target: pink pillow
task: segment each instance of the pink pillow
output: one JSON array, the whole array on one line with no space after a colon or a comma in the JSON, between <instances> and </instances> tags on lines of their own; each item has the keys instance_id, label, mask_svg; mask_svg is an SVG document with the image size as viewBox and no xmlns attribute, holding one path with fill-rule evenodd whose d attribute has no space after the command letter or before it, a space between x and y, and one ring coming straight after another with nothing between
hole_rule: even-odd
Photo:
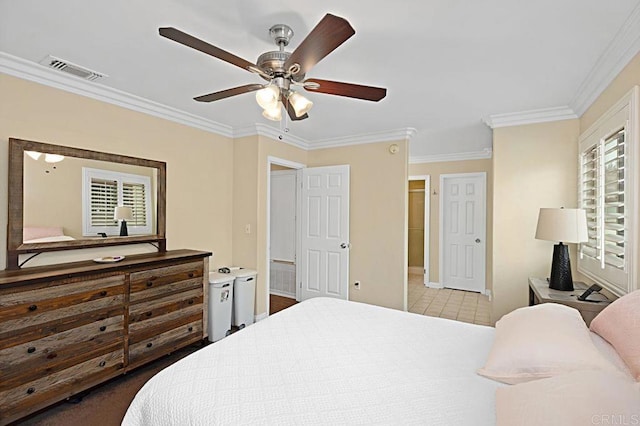
<instances>
[{"instance_id":1,"label":"pink pillow","mask_svg":"<svg viewBox=\"0 0 640 426\"><path fill-rule=\"evenodd\" d=\"M497 322L494 342L484 367L477 371L480 375L508 384L515 384L558 375L572 371L597 369L615 373L618 369L601 355L591 340L589 331L580 314L576 309L563 305L551 303L546 303L518 309L504 316Z\"/></svg>"},{"instance_id":2,"label":"pink pillow","mask_svg":"<svg viewBox=\"0 0 640 426\"><path fill-rule=\"evenodd\" d=\"M23 227L23 241L27 241L41 238L57 236L62 236L64 235L62 227Z\"/></svg>"},{"instance_id":3,"label":"pink pillow","mask_svg":"<svg viewBox=\"0 0 640 426\"><path fill-rule=\"evenodd\" d=\"M599 335L610 343L616 350L620 356L625 362L636 379L640 381L640 290L637 290L616 300L608 306L594 318L590 326L591 330Z\"/></svg>"},{"instance_id":4,"label":"pink pillow","mask_svg":"<svg viewBox=\"0 0 640 426\"><path fill-rule=\"evenodd\" d=\"M610 374L597 370L567 373L556 377L516 385L498 388L496 392L496 414L497 426L528 426L551 425L576 426L593 425L627 425L640 424L640 384L616 374Z\"/></svg>"}]
</instances>

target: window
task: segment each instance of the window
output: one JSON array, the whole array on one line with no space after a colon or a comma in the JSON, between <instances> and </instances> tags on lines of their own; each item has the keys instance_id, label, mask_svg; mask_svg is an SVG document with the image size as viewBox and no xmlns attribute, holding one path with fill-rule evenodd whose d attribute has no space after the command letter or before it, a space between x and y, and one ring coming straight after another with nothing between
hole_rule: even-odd
<instances>
[{"instance_id":1,"label":"window","mask_svg":"<svg viewBox=\"0 0 640 426\"><path fill-rule=\"evenodd\" d=\"M603 284L614 293L620 295L633 291L635 285L633 256L637 255L634 229L637 229L637 214L634 203L637 199L637 141L637 118L637 87L609 111L580 137L580 158L579 201L581 208L586 209L589 240L579 246L578 271Z\"/></svg>"},{"instance_id":2,"label":"window","mask_svg":"<svg viewBox=\"0 0 640 426\"><path fill-rule=\"evenodd\" d=\"M84 236L95 236L99 233L105 233L109 235L119 235L120 224L114 218L114 211L117 206L126 206L132 209L133 218L127 221L127 227L130 235L139 234L152 234L151 213L151 179L147 176L137 175L97 169L83 168L83 228Z\"/></svg>"}]
</instances>

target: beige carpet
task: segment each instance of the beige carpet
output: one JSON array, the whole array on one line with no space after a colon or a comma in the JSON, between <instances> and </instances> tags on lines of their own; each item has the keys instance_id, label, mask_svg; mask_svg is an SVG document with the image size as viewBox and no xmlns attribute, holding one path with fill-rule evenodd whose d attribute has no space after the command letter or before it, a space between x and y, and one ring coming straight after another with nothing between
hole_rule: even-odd
<instances>
[{"instance_id":1,"label":"beige carpet","mask_svg":"<svg viewBox=\"0 0 640 426\"><path fill-rule=\"evenodd\" d=\"M115 426L120 425L129 405L140 388L156 373L187 355L201 348L202 344L198 343L177 351L172 354L157 360L132 372L114 379L93 389L78 403L74 404L64 401L16 422L17 425L59 426Z\"/></svg>"}]
</instances>

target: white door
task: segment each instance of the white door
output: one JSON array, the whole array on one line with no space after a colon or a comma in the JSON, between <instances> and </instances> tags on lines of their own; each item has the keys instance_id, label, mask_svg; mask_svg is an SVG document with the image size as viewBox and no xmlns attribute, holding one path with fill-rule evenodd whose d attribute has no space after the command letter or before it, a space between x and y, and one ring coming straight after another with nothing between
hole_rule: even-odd
<instances>
[{"instance_id":1,"label":"white door","mask_svg":"<svg viewBox=\"0 0 640 426\"><path fill-rule=\"evenodd\" d=\"M486 226L486 173L470 173L468 174L441 175L440 184L441 197L440 212L440 282L443 287L478 292L485 292Z\"/></svg>"},{"instance_id":2,"label":"white door","mask_svg":"<svg viewBox=\"0 0 640 426\"><path fill-rule=\"evenodd\" d=\"M334 166L302 169L301 201L302 201L300 222L301 226L300 244L301 250L299 282L300 288L300 300L323 296L348 299L349 264L349 165Z\"/></svg>"}]
</instances>

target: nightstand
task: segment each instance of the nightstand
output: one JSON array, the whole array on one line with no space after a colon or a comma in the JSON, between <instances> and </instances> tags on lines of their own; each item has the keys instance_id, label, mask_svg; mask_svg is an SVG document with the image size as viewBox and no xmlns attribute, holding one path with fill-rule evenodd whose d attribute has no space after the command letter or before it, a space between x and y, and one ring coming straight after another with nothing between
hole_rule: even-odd
<instances>
[{"instance_id":1,"label":"nightstand","mask_svg":"<svg viewBox=\"0 0 640 426\"><path fill-rule=\"evenodd\" d=\"M577 300L577 296L583 293L589 286L581 282L574 282L574 291L561 291L548 288L549 284L545 279L535 278L529 278L529 306L536 305L542 303L558 303L578 309L588 327L595 316L605 308L611 302L594 302Z\"/></svg>"}]
</instances>

